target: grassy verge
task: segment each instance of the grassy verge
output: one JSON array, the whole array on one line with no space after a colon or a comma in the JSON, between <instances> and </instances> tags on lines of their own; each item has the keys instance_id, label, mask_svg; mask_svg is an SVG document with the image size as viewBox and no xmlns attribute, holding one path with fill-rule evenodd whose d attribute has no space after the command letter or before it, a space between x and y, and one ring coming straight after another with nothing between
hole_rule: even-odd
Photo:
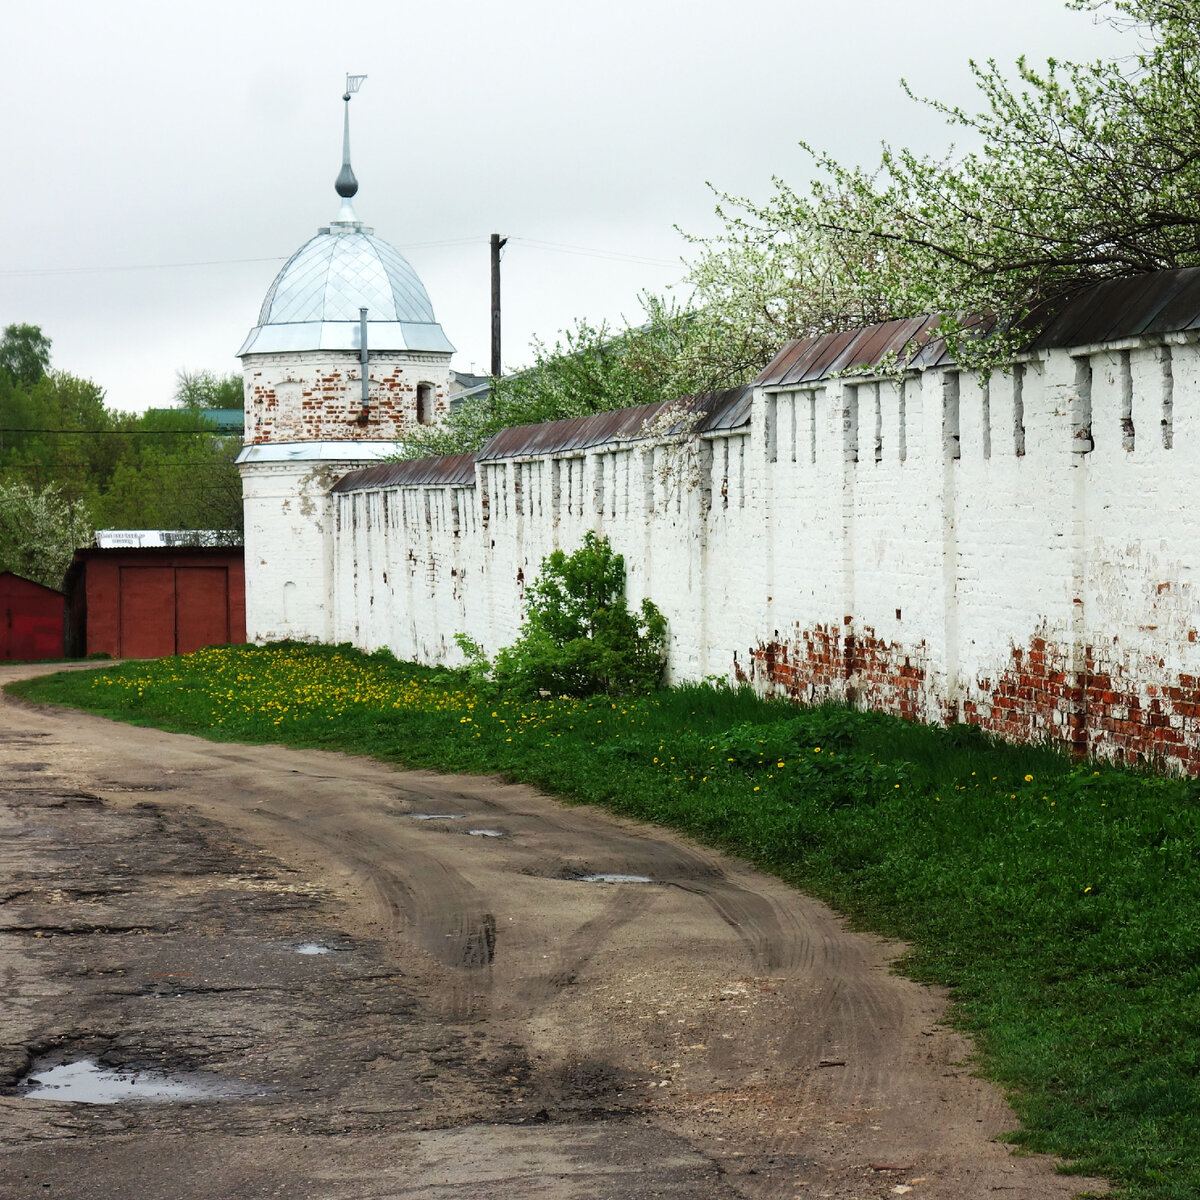
<instances>
[{"instance_id":1,"label":"grassy verge","mask_svg":"<svg viewBox=\"0 0 1200 1200\"><path fill-rule=\"evenodd\" d=\"M1013 1138L1025 1148L1065 1155L1082 1172L1107 1175L1139 1199L1182 1200L1200 1195L1200 810L1195 784L1066 760L1048 750L997 744L969 729L936 730L834 707L801 709L730 690L686 686L630 701L550 699L521 703L479 695L456 676L342 648L213 648L187 657L28 680L10 689L32 700L73 705L118 718L222 739L336 748L430 769L502 773L564 796L679 829L759 865L830 901L862 926L912 942L906 973L955 987L955 1018L976 1037L984 1071L1007 1088L1025 1128Z\"/></svg>"}]
</instances>

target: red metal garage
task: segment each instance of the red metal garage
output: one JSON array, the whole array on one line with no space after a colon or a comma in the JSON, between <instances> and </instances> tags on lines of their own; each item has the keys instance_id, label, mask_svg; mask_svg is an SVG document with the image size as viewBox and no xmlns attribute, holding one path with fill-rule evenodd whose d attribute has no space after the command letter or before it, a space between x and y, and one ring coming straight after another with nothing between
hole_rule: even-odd
<instances>
[{"instance_id":1,"label":"red metal garage","mask_svg":"<svg viewBox=\"0 0 1200 1200\"><path fill-rule=\"evenodd\" d=\"M70 613L70 649L77 654L109 653L115 657L156 657L188 653L204 646L245 642L245 613L243 551L239 548L158 547L135 549L90 549L78 551L67 578Z\"/></svg>"},{"instance_id":2,"label":"red metal garage","mask_svg":"<svg viewBox=\"0 0 1200 1200\"><path fill-rule=\"evenodd\" d=\"M0 573L0 661L28 661L46 658L61 658L64 654L64 597L62 593L9 572Z\"/></svg>"}]
</instances>

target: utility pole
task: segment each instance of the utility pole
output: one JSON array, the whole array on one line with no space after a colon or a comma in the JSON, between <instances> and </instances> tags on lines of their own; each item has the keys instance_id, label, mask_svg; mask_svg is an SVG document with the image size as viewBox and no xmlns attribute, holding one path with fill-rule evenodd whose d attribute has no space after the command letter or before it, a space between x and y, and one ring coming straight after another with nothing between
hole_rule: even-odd
<instances>
[{"instance_id":1,"label":"utility pole","mask_svg":"<svg viewBox=\"0 0 1200 1200\"><path fill-rule=\"evenodd\" d=\"M501 302L500 279L500 251L507 241L498 234L492 234L490 238L491 280L491 376L498 379L502 374L501 355Z\"/></svg>"}]
</instances>

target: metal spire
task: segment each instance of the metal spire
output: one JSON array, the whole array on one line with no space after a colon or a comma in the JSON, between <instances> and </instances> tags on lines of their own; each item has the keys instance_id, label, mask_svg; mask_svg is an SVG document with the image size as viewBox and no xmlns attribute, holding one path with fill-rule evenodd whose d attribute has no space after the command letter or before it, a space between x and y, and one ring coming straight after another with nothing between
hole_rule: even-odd
<instances>
[{"instance_id":1,"label":"metal spire","mask_svg":"<svg viewBox=\"0 0 1200 1200\"><path fill-rule=\"evenodd\" d=\"M353 94L357 93L367 75L346 75L346 89L342 98L345 103L344 122L343 155L342 166L335 183L335 190L343 200L334 224L357 224L358 220L350 200L358 192L358 182L350 164L349 102Z\"/></svg>"}]
</instances>

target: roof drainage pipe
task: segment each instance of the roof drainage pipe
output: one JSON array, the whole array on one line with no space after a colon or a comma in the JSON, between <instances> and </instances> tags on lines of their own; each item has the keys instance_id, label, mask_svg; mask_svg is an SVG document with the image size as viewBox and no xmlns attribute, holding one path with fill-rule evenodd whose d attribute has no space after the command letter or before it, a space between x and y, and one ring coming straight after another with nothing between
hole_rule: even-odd
<instances>
[{"instance_id":1,"label":"roof drainage pipe","mask_svg":"<svg viewBox=\"0 0 1200 1200\"><path fill-rule=\"evenodd\" d=\"M369 409L368 345L367 322L368 309L360 306L360 351L361 373L361 409L357 419L357 423L364 426L368 423Z\"/></svg>"}]
</instances>

